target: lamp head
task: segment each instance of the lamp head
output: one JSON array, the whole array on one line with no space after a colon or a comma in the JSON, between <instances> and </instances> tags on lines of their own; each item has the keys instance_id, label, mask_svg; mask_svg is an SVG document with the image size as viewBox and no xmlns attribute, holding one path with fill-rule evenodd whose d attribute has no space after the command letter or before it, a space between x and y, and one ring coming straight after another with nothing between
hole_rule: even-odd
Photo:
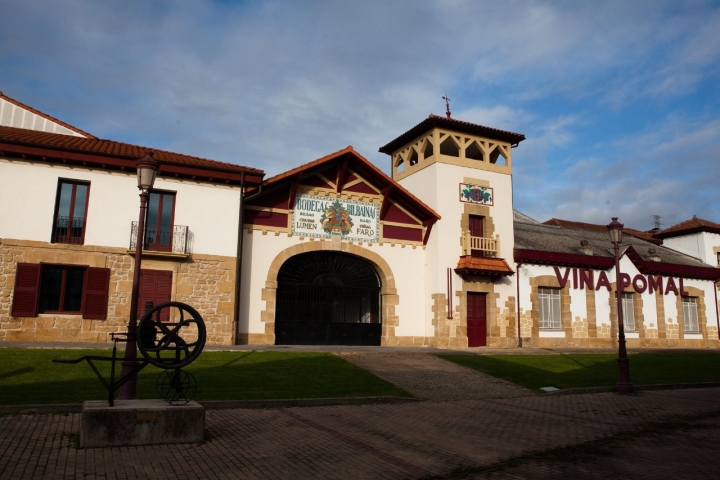
<instances>
[{"instance_id":1,"label":"lamp head","mask_svg":"<svg viewBox=\"0 0 720 480\"><path fill-rule=\"evenodd\" d=\"M624 225L618 222L618 217L612 217L612 222L607 225L608 232L611 243L616 244L620 244L622 240L622 233Z\"/></svg>"},{"instance_id":2,"label":"lamp head","mask_svg":"<svg viewBox=\"0 0 720 480\"><path fill-rule=\"evenodd\" d=\"M137 167L138 188L142 191L146 192L153 188L159 165L157 161L153 157L153 151L146 151L146 155L136 161Z\"/></svg>"}]
</instances>

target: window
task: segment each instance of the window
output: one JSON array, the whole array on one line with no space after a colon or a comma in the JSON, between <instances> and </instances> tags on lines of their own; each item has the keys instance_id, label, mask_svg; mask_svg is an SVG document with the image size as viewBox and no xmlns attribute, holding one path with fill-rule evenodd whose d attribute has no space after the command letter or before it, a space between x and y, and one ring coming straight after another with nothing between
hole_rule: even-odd
<instances>
[{"instance_id":1,"label":"window","mask_svg":"<svg viewBox=\"0 0 720 480\"><path fill-rule=\"evenodd\" d=\"M150 250L165 251L172 251L175 192L159 192L155 191L150 193L149 197L148 210L145 231L145 238L146 248Z\"/></svg>"},{"instance_id":2,"label":"window","mask_svg":"<svg viewBox=\"0 0 720 480\"><path fill-rule=\"evenodd\" d=\"M88 201L89 183L70 180L60 179L58 185L55 210L51 240L54 243L84 244L84 239Z\"/></svg>"},{"instance_id":3,"label":"window","mask_svg":"<svg viewBox=\"0 0 720 480\"><path fill-rule=\"evenodd\" d=\"M447 137L440 145L440 153L443 155L458 157L459 155L459 148L457 144L451 137Z\"/></svg>"},{"instance_id":4,"label":"window","mask_svg":"<svg viewBox=\"0 0 720 480\"><path fill-rule=\"evenodd\" d=\"M476 141L474 141L466 148L465 152L466 158L476 160L483 161L484 157L483 158L483 153Z\"/></svg>"},{"instance_id":5,"label":"window","mask_svg":"<svg viewBox=\"0 0 720 480\"><path fill-rule=\"evenodd\" d=\"M84 280L85 268L59 266L51 265L41 267L41 274L38 313L54 312L81 313L82 290Z\"/></svg>"},{"instance_id":6,"label":"window","mask_svg":"<svg viewBox=\"0 0 720 480\"><path fill-rule=\"evenodd\" d=\"M698 322L697 299L698 298L682 296L682 304L684 324L684 332L689 333L697 333L699 330Z\"/></svg>"},{"instance_id":7,"label":"window","mask_svg":"<svg viewBox=\"0 0 720 480\"><path fill-rule=\"evenodd\" d=\"M559 289L540 287L538 291L539 303L539 328L546 330L557 330L561 329L560 302L560 296Z\"/></svg>"},{"instance_id":8,"label":"window","mask_svg":"<svg viewBox=\"0 0 720 480\"><path fill-rule=\"evenodd\" d=\"M411 153L409 157L409 162L410 166L413 166L417 164L419 160L419 156L417 151L413 146L411 149Z\"/></svg>"},{"instance_id":9,"label":"window","mask_svg":"<svg viewBox=\"0 0 720 480\"><path fill-rule=\"evenodd\" d=\"M622 293L622 305L623 315L624 331L636 331L634 316L634 310L633 293Z\"/></svg>"},{"instance_id":10,"label":"window","mask_svg":"<svg viewBox=\"0 0 720 480\"><path fill-rule=\"evenodd\" d=\"M97 268L73 265L35 264L19 263L17 266L13 299L12 317L35 317L40 313L82 314L84 319L105 319L107 315L110 270L105 268Z\"/></svg>"}]
</instances>

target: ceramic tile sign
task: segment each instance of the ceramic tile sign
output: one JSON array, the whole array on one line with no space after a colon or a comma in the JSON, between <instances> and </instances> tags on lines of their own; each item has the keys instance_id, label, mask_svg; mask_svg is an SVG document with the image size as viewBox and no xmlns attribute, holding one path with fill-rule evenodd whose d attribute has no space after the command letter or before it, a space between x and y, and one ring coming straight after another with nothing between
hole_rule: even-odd
<instances>
[{"instance_id":1,"label":"ceramic tile sign","mask_svg":"<svg viewBox=\"0 0 720 480\"><path fill-rule=\"evenodd\" d=\"M379 205L373 203L301 194L297 194L292 217L292 235L321 238L331 238L338 235L344 240L363 242L378 242L379 236Z\"/></svg>"},{"instance_id":2,"label":"ceramic tile sign","mask_svg":"<svg viewBox=\"0 0 720 480\"><path fill-rule=\"evenodd\" d=\"M461 202L477 204L489 206L493 206L494 202L493 189L489 187L464 183L459 183L459 198Z\"/></svg>"}]
</instances>

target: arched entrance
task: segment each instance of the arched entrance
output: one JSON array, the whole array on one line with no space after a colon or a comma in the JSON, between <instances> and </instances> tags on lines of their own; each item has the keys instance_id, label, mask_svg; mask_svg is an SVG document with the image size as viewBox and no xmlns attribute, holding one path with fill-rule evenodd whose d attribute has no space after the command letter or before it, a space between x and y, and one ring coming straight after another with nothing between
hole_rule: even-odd
<instances>
[{"instance_id":1,"label":"arched entrance","mask_svg":"<svg viewBox=\"0 0 720 480\"><path fill-rule=\"evenodd\" d=\"M275 343L279 345L299 344L304 345L380 345L382 333L380 295L381 285L379 276L373 267L363 259L345 253L333 251L314 251L296 255L285 261L278 272L275 323Z\"/></svg>"}]
</instances>

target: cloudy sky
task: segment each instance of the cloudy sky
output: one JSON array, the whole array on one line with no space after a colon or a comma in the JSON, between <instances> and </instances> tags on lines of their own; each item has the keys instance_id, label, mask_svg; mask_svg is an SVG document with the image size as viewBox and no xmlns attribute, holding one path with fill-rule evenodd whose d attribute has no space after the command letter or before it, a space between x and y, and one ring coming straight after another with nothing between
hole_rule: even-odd
<instances>
[{"instance_id":1,"label":"cloudy sky","mask_svg":"<svg viewBox=\"0 0 720 480\"><path fill-rule=\"evenodd\" d=\"M376 150L432 113L444 114L443 94L449 94L454 118L525 134L527 138L514 152L514 208L542 221L552 217L602 223L617 215L629 227L652 229L651 215L660 215L666 227L695 215L720 223L720 2L647 0L587 2L570 1L392 0L379 1L81 0L4 0L0 17L0 88L5 94L100 137L257 167L272 175L351 145L387 173L390 159Z\"/></svg>"}]
</instances>

